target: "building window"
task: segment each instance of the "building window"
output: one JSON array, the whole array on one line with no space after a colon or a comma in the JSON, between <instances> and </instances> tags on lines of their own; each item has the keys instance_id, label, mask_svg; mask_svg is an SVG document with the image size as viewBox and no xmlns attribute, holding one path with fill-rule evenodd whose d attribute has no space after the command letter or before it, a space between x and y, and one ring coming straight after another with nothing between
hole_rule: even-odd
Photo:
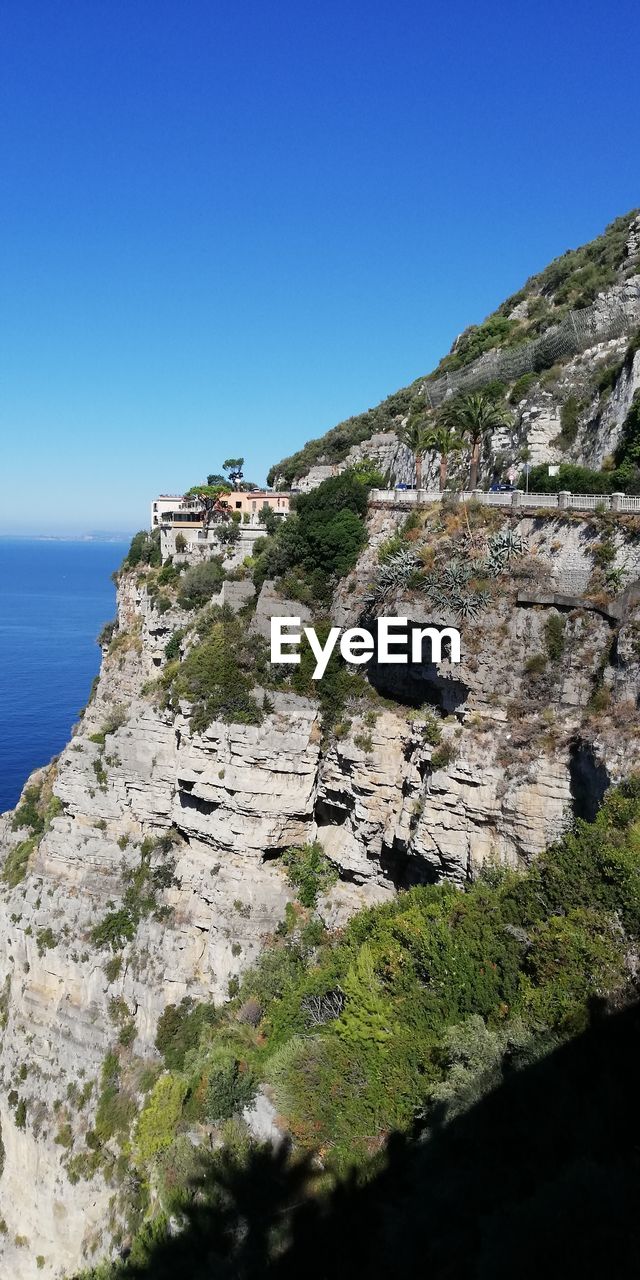
<instances>
[{"instance_id":1,"label":"building window","mask_svg":"<svg viewBox=\"0 0 640 1280\"><path fill-rule=\"evenodd\" d=\"M236 509L240 509L242 506L242 504L241 499L240 501L236 501L235 504Z\"/></svg>"}]
</instances>

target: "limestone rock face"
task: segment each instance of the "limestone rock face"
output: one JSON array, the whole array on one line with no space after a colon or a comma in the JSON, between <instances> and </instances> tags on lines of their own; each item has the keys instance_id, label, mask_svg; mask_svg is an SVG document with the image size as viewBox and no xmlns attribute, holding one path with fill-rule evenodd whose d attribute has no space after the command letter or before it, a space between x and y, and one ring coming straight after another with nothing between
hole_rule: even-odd
<instances>
[{"instance_id":1,"label":"limestone rock face","mask_svg":"<svg viewBox=\"0 0 640 1280\"><path fill-rule=\"evenodd\" d=\"M614 641L613 623L592 608L565 609L566 659L534 677L527 665L545 646L545 625L555 605L518 602L513 591L463 627L462 663L382 670L373 663L368 675L379 698L350 709L339 733L324 736L317 700L281 690L268 690L269 710L260 726L214 722L201 734L191 733L187 706L174 715L149 694L149 685L164 667L167 638L193 619L174 607L160 616L135 573L121 577L118 596L119 629L104 655L99 685L71 742L39 779L56 801L23 879L0 889L0 1020L5 1023L0 1056L0 1117L5 1155L0 1194L7 1233L0 1238L0 1275L22 1280L69 1275L106 1248L119 1215L113 1186L83 1169L106 1053L118 1043L113 1003L124 1002L133 1025L132 1062L154 1061L157 1020L165 1007L186 996L223 1002L233 981L274 935L293 893L279 856L290 846L318 839L338 871L339 880L318 905L329 927L340 927L356 909L386 900L402 886L446 877L461 885L488 859L517 866L532 859L599 790L637 765L638 608L631 591ZM528 515L516 524L529 546L532 595L583 589L593 568L594 531L587 521L539 521ZM341 585L332 604L333 621L342 628L361 620L380 545L405 517L399 510L372 511L367 544L356 570ZM138 911L115 953L98 930L117 930L131 905L128 890L145 857L164 874L155 901ZM270 582L260 592L250 627L267 637L272 614L307 616L304 606L282 599ZM622 587L640 577L638 539L618 531L614 540ZM442 623L418 596L399 593L384 608L420 626ZM9 815L0 820L1 858L10 860L28 832L13 829ZM252 594L249 583L234 582L223 602L242 609ZM609 706L597 715L589 709L595 687L604 688ZM265 1106L250 1122L270 1133L274 1122Z\"/></svg>"}]
</instances>

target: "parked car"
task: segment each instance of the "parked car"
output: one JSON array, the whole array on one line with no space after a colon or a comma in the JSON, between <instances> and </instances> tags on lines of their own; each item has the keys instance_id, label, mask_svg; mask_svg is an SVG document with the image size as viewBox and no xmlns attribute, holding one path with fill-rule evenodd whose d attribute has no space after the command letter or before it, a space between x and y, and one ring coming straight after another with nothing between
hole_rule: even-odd
<instances>
[{"instance_id":1,"label":"parked car","mask_svg":"<svg viewBox=\"0 0 640 1280\"><path fill-rule=\"evenodd\" d=\"M489 492L513 492L515 487L511 484L498 481L494 481L489 488Z\"/></svg>"}]
</instances>

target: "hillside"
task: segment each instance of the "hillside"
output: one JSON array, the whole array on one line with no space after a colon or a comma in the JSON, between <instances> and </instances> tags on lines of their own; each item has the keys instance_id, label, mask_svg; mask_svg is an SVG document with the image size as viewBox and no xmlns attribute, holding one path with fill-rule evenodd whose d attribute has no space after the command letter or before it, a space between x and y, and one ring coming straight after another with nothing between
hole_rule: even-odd
<instances>
[{"instance_id":1,"label":"hillside","mask_svg":"<svg viewBox=\"0 0 640 1280\"><path fill-rule=\"evenodd\" d=\"M339 1227L351 1219L350 1270L387 1277L422 1263L440 1280L482 1280L512 1273L522 1224L537 1220L533 1275L546 1249L598 1248L636 1202L635 1124L611 1148L608 1125L619 1122L609 1058L628 1074L637 1036L637 955L640 944L640 733L640 513L592 506L587 510L488 505L444 493L408 513L402 500L379 501L380 468L406 465L393 430L405 402L392 398L374 436L347 452L354 465L297 497L294 515L248 545L220 531L162 561L158 532L137 534L117 576L118 616L101 631L101 672L67 747L28 781L16 811L0 816L0 1275L22 1280L199 1277L340 1272ZM583 387L569 447L602 459L618 445L632 468L640 349L626 332L582 351L510 400L517 418L492 440L484 472L525 437L541 457L558 431L571 435L563 408ZM461 629L461 660L435 663L425 644L409 666L382 662L378 648L364 667L333 654L320 681L306 641L299 666L269 661L270 620L295 616L314 625L322 642L332 628L375 627L380 616L406 618L408 631L452 625ZM536 1107L538 1146L522 1165L522 1108ZM568 1217L544 1213L565 1188ZM636 276L611 286L617 289L633 302ZM598 1104L582 1126L589 1096Z\"/></svg>"},{"instance_id":2,"label":"hillside","mask_svg":"<svg viewBox=\"0 0 640 1280\"><path fill-rule=\"evenodd\" d=\"M386 398L380 405L341 423L317 439L309 441L301 450L271 466L268 483L290 485L318 464L342 463L352 449L379 433L396 430L414 406L429 404L435 385L446 375L469 373L476 362L481 361L478 385L496 382L496 372L490 364L482 368L482 360L488 353L507 352L553 335L559 325L569 322L572 315L585 315L600 297L613 298L616 311L620 310L619 336L629 338L640 324L640 300L636 308L632 301L640 298L640 215L637 209L615 220L597 239L577 249L568 251L528 280L520 291L511 297L480 324L469 326L455 341L448 355L443 357L436 369ZM545 368L553 371L553 378L548 375L541 390L549 390L561 375L562 366L570 364L569 355L558 354L550 342L548 358L539 361L541 374ZM502 381L502 389L508 397L518 396L517 377ZM529 377L529 385L521 389L532 397L541 382ZM620 295L629 281L628 298ZM632 302L625 318L624 310L629 298ZM556 399L562 402L562 391Z\"/></svg>"}]
</instances>

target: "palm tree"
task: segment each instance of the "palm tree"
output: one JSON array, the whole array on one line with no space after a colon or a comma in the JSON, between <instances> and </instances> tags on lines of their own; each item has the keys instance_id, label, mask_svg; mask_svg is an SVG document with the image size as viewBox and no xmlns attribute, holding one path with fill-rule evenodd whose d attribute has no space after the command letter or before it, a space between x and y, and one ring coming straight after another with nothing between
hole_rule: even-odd
<instances>
[{"instance_id":1,"label":"palm tree","mask_svg":"<svg viewBox=\"0 0 640 1280\"><path fill-rule=\"evenodd\" d=\"M477 485L481 446L488 435L494 430L507 424L510 419L507 410L490 396L481 391L453 398L443 409L441 418L469 442L471 449L470 472L470 489L474 490Z\"/></svg>"},{"instance_id":2,"label":"palm tree","mask_svg":"<svg viewBox=\"0 0 640 1280\"><path fill-rule=\"evenodd\" d=\"M449 454L458 451L464 442L462 436L455 431L453 427L444 420L427 429L426 438L426 443L428 451L433 451L439 454L440 462L439 488L442 492L446 486Z\"/></svg>"},{"instance_id":3,"label":"palm tree","mask_svg":"<svg viewBox=\"0 0 640 1280\"><path fill-rule=\"evenodd\" d=\"M401 438L414 455L415 465L416 489L422 489L422 470L424 455L430 448L428 441L429 437L429 431L427 415L423 412L412 412L401 432Z\"/></svg>"}]
</instances>

